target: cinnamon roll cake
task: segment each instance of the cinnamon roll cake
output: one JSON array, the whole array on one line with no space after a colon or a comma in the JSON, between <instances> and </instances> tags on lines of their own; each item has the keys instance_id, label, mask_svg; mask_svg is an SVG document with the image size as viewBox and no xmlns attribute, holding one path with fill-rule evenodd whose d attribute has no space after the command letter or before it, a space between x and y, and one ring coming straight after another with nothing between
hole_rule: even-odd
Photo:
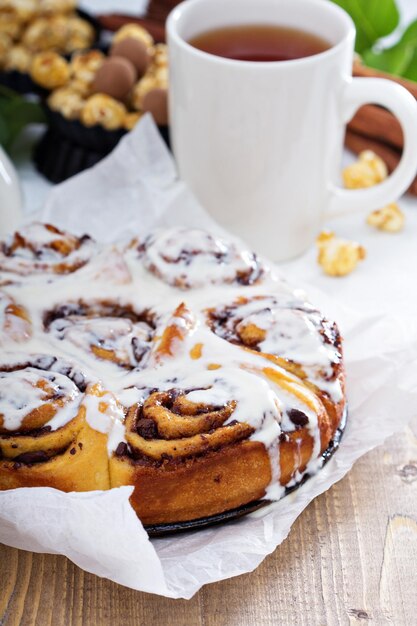
<instances>
[{"instance_id":1,"label":"cinnamon roll cake","mask_svg":"<svg viewBox=\"0 0 417 626\"><path fill-rule=\"evenodd\" d=\"M320 470L345 413L345 393L341 338L337 327L308 302L302 292L292 289L267 263L239 244L197 229L172 229L153 231L148 236L106 247L86 236L80 237L60 231L51 225L31 224L0 244L0 489L46 485L65 491L85 491L132 485L131 504L144 524L181 522L222 513L261 499L278 500L304 479Z\"/></svg>"}]
</instances>

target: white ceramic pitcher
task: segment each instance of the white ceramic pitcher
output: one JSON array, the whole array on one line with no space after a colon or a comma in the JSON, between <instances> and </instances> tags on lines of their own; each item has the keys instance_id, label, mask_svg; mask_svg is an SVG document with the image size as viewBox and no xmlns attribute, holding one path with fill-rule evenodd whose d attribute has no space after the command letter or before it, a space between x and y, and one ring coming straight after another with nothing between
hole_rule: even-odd
<instances>
[{"instance_id":1,"label":"white ceramic pitcher","mask_svg":"<svg viewBox=\"0 0 417 626\"><path fill-rule=\"evenodd\" d=\"M0 237L16 229L22 218L22 194L16 170L4 149L0 145Z\"/></svg>"}]
</instances>

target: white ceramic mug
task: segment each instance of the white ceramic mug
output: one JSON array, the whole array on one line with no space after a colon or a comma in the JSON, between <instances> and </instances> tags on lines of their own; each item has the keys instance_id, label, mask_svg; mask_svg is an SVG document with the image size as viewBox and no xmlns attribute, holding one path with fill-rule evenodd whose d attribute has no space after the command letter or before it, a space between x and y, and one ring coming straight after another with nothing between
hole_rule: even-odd
<instances>
[{"instance_id":1,"label":"white ceramic mug","mask_svg":"<svg viewBox=\"0 0 417 626\"><path fill-rule=\"evenodd\" d=\"M417 170L417 103L405 89L391 81L380 79L351 78L355 32L353 21L343 10L326 0L186 0L171 12L167 24L170 64L170 116L172 144L180 174L209 213L223 225L242 237L256 249L276 260L283 260L299 255L311 245L325 216L358 209L372 210L398 198L409 186ZM345 190L336 185L340 174L345 125L361 105L372 102L391 110L398 118L404 130L405 145L401 161L394 173L381 184L366 190ZM266 23L298 28L320 36L330 43L330 48L316 55L295 60L271 62L252 62L226 59L196 49L186 42L206 30L233 25Z\"/></svg>"}]
</instances>

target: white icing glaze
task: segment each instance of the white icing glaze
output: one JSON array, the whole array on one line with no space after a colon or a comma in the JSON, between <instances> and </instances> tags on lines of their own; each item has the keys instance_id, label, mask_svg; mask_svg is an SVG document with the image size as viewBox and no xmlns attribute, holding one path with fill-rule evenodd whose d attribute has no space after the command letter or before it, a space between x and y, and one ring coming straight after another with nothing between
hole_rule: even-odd
<instances>
[{"instance_id":1,"label":"white icing glaze","mask_svg":"<svg viewBox=\"0 0 417 626\"><path fill-rule=\"evenodd\" d=\"M156 231L145 239L142 248L143 262L146 268L171 285L186 289L196 287L202 287L211 283L225 283L245 281L248 274L247 284L251 284L259 275L256 256L248 250L243 250L230 240L226 241L203 230L195 229L180 230L175 228L163 231ZM133 254L138 254L137 249L133 249Z\"/></svg>"},{"instance_id":2,"label":"white icing glaze","mask_svg":"<svg viewBox=\"0 0 417 626\"><path fill-rule=\"evenodd\" d=\"M30 336L31 329L28 321L17 314L14 309L14 300L4 292L0 291L0 345L7 344L10 340L18 342L25 342Z\"/></svg>"},{"instance_id":3,"label":"white icing glaze","mask_svg":"<svg viewBox=\"0 0 417 626\"><path fill-rule=\"evenodd\" d=\"M86 418L90 427L100 432L108 435L107 442L107 447L109 456L115 451L119 443L125 441L124 412L122 407L112 393L107 392L102 395L98 396L91 393L87 393L84 400L84 405L86 409Z\"/></svg>"},{"instance_id":4,"label":"white icing glaze","mask_svg":"<svg viewBox=\"0 0 417 626\"><path fill-rule=\"evenodd\" d=\"M256 352L249 352L215 334L208 326L208 308L225 309L243 297L249 301L238 309L238 323L252 323L267 332L258 349L292 360L303 366L310 379L336 401L343 396L339 381L331 378L333 365L340 357L333 345L324 342L318 325L319 315L305 302L303 294L290 288L283 280L247 251L201 232L170 229L150 236L145 246L104 247L81 269L67 275L62 275L50 285L36 281L25 281L6 286L7 293L30 312L33 331L21 350L30 355L42 353L75 362L87 381L99 380L102 388L111 392L100 398L89 393L80 395L87 411L87 421L91 427L108 435L109 455L125 440L122 405L127 408L146 399L153 390L177 389L185 392L191 401L216 406L235 401L236 406L228 421L243 421L254 428L250 439L264 443L270 455L272 480L265 497L278 500L284 490L279 484L279 436L283 430L295 430L287 411L296 408L308 418L307 428L314 439L313 457L319 456L320 446L317 411L265 375L264 368L271 368L297 385L298 379ZM155 326L151 350L139 367L132 350L133 339L149 342L149 327L141 322L132 322L128 319L111 320L108 315L83 317L74 312L52 321L46 333L44 326L44 312L56 310L64 304L81 302L94 305L105 301L132 308L139 315L146 311L152 314ZM179 335L172 342L172 355L158 355L158 347L167 325L175 325ZM115 351L117 357L127 361L126 368L91 354L92 344ZM58 427L70 419L69 413L63 411L61 417L55 416L53 426ZM8 422L17 431L21 415L12 411ZM239 276L252 276L254 284L241 284ZM182 302L187 308L185 315L177 313ZM190 253L198 248L203 252L194 256ZM48 236L43 232L35 235L39 239Z\"/></svg>"},{"instance_id":5,"label":"white icing glaze","mask_svg":"<svg viewBox=\"0 0 417 626\"><path fill-rule=\"evenodd\" d=\"M18 232L18 236L12 235L6 240L0 248L0 271L3 275L0 282L15 281L14 273L22 276L21 280L27 282L33 274L40 274L50 273L54 274L60 264L80 267L88 262L97 249L97 245L88 237L79 241L75 236L59 231L53 227L35 222L25 226ZM56 277L61 276L61 271L57 271Z\"/></svg>"},{"instance_id":6,"label":"white icing glaze","mask_svg":"<svg viewBox=\"0 0 417 626\"><path fill-rule=\"evenodd\" d=\"M28 366L28 368L11 372L0 372L0 414L3 419L3 428L12 431L18 431L25 417L31 412L39 408L53 396L53 399L61 398L66 401L64 407L58 411L56 416L46 423L53 430L61 426L75 416L82 395L74 383L66 376L53 372L39 370ZM37 386L41 380L46 382L46 387Z\"/></svg>"}]
</instances>

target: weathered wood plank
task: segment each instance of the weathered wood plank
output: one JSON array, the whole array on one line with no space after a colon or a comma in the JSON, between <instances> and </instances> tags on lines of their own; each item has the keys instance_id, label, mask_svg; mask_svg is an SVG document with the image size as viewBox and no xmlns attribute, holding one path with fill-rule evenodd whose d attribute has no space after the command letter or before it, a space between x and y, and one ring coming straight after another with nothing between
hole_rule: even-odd
<instances>
[{"instance_id":1,"label":"weathered wood plank","mask_svg":"<svg viewBox=\"0 0 417 626\"><path fill-rule=\"evenodd\" d=\"M412 624L417 618L416 570L417 556L417 417L410 427L361 459L346 478L311 504L295 523L289 538L253 573L205 587L190 601L175 601L133 591L83 572L63 557L31 554L0 545L0 626L89 626L97 624L101 626L248 626L259 625L306 626Z\"/></svg>"}]
</instances>

